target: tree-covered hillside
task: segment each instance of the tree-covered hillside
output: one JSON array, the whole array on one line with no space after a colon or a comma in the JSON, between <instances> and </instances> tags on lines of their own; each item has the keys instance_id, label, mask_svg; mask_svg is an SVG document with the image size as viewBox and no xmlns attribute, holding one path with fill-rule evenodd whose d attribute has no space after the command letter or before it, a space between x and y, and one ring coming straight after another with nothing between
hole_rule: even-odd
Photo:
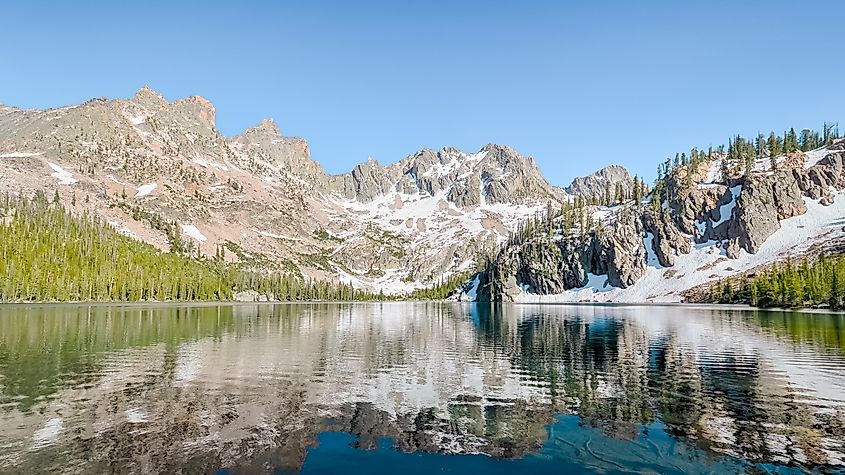
<instances>
[{"instance_id":1,"label":"tree-covered hillside","mask_svg":"<svg viewBox=\"0 0 845 475\"><path fill-rule=\"evenodd\" d=\"M181 253L163 252L151 245L123 235L97 218L86 214L75 216L63 208L55 198L52 202L40 191L32 197L4 195L0 198L0 301L58 301L231 300L237 291L252 290L276 300L337 300L370 299L379 297L355 290L350 286L304 280L298 276L282 273L260 273L243 271L218 259L195 258Z\"/></svg>"},{"instance_id":2,"label":"tree-covered hillside","mask_svg":"<svg viewBox=\"0 0 845 475\"><path fill-rule=\"evenodd\" d=\"M828 306L835 309L845 308L845 256L840 255L833 257L821 256L813 262L804 259L797 265L790 261L773 265L768 269L753 276L727 279L711 287L708 301L715 303L744 303L761 307L787 307Z\"/></svg>"}]
</instances>

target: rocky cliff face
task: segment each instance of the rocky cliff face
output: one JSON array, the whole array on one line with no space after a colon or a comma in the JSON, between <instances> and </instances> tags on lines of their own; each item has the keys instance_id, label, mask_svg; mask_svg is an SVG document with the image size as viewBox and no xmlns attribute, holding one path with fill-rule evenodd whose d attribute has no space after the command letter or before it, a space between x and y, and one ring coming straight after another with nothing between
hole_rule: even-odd
<instances>
[{"instance_id":1,"label":"rocky cliff face","mask_svg":"<svg viewBox=\"0 0 845 475\"><path fill-rule=\"evenodd\" d=\"M275 171L281 171L316 187L324 187L326 180L326 174L321 165L311 159L309 147L307 142L304 138L283 136L275 122L268 118L255 127L247 130L242 134L228 141L228 146L234 153L234 161L242 167L271 174Z\"/></svg>"},{"instance_id":2,"label":"rocky cliff face","mask_svg":"<svg viewBox=\"0 0 845 475\"><path fill-rule=\"evenodd\" d=\"M27 110L0 106L0 192L58 192L64 205L77 212L91 212L131 236L169 250L166 226L175 225L191 248L212 257L222 245L227 259L249 267L287 270L320 279L339 280L375 290L402 292L468 267L477 248L502 242L516 222L566 198L566 193L547 184L533 160L503 146L488 145L474 154L451 148L421 151L386 167L370 159L343 175L331 176L311 157L307 141L301 138L284 136L274 121L267 120L237 136L225 137L215 128L216 110L207 99L195 97L169 102L146 86L129 99L94 99L77 106L46 110Z\"/></svg>"},{"instance_id":3,"label":"rocky cliff face","mask_svg":"<svg viewBox=\"0 0 845 475\"><path fill-rule=\"evenodd\" d=\"M845 172L845 144L840 142L823 149L781 158L777 170L756 170L749 176L735 176L726 183L708 181L718 163L709 163L701 173L680 169L666 182L666 198L658 207L647 201L612 208L588 207L581 212L592 215L599 224L590 227L564 231L561 219L502 249L478 279L474 292L479 300L507 301L541 299L545 295L556 295L551 300L678 300L684 290L708 280L776 259L841 232L841 217L845 211Z\"/></svg>"},{"instance_id":4,"label":"rocky cliff face","mask_svg":"<svg viewBox=\"0 0 845 475\"><path fill-rule=\"evenodd\" d=\"M633 185L633 179L629 172L624 167L617 165L610 165L599 170L587 176L575 178L570 185L566 188L566 192L574 196L588 197L599 196L607 192L613 193L617 185L621 186L625 191L629 191Z\"/></svg>"}]
</instances>

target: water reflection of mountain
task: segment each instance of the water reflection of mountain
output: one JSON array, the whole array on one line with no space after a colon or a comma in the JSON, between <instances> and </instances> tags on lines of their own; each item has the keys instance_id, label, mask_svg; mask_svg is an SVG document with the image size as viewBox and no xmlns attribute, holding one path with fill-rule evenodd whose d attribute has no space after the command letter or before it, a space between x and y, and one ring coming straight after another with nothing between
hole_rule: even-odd
<instances>
[{"instance_id":1,"label":"water reflection of mountain","mask_svg":"<svg viewBox=\"0 0 845 475\"><path fill-rule=\"evenodd\" d=\"M548 306L496 307L429 304L335 304L138 309L55 307L48 311L6 311L0 320L0 389L4 401L0 415L0 469L60 468L82 472L115 470L170 471L189 466L201 471L222 467L299 469L320 432L336 431L354 434L356 447L371 449L388 436L401 451L486 454L517 459L551 444L547 428L556 413L572 413L610 439L638 443L645 427L655 427L704 451L764 461L802 465L841 463L845 433L843 357L829 351L842 337L842 327L823 320L816 329L778 331L780 319L760 319L751 314L677 308Z\"/></svg>"}]
</instances>

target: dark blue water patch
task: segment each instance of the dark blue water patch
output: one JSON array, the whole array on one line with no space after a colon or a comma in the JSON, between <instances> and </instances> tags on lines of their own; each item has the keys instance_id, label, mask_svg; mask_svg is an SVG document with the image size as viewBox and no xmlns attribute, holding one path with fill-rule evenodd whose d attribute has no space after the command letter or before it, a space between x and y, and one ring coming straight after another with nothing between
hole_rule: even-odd
<instances>
[{"instance_id":1,"label":"dark blue water patch","mask_svg":"<svg viewBox=\"0 0 845 475\"><path fill-rule=\"evenodd\" d=\"M609 437L598 428L590 427L579 417L572 415L562 415L548 429L548 439L540 451L515 460L503 460L484 455L450 454L423 452L403 452L395 449L393 440L381 438L377 448L370 450L354 448L355 436L344 433L326 432L319 434L317 447L309 450L301 474L355 474L394 473L428 475L436 473L452 473L496 475L561 473L570 474L624 474L637 473L692 474L769 473L787 475L804 473L800 469L766 464L752 464L746 461L708 452L679 441L666 432L660 423L642 426L628 439Z\"/></svg>"}]
</instances>

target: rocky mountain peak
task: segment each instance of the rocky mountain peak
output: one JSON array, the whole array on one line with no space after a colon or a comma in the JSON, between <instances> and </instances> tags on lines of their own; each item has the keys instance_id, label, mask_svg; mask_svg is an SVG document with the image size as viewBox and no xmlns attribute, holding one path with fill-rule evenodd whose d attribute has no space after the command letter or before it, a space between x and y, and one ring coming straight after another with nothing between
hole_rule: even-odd
<instances>
[{"instance_id":1,"label":"rocky mountain peak","mask_svg":"<svg viewBox=\"0 0 845 475\"><path fill-rule=\"evenodd\" d=\"M143 107L153 109L162 108L168 106L168 102L159 94L147 86L145 85L135 93L131 101Z\"/></svg>"},{"instance_id":2,"label":"rocky mountain peak","mask_svg":"<svg viewBox=\"0 0 845 475\"><path fill-rule=\"evenodd\" d=\"M276 167L281 167L288 174L299 178L313 185L322 184L328 178L320 165L311 159L308 142L304 138L283 136L275 122L271 119L265 119L255 126L246 130L242 134L229 139L229 143L235 148L242 166L251 167L250 162L256 159L260 162Z\"/></svg>"},{"instance_id":3,"label":"rocky mountain peak","mask_svg":"<svg viewBox=\"0 0 845 475\"><path fill-rule=\"evenodd\" d=\"M532 157L520 154L518 151L508 146L490 143L484 146L479 152L487 162L494 163L504 170L514 172L521 174L542 175L536 163Z\"/></svg>"},{"instance_id":4,"label":"rocky mountain peak","mask_svg":"<svg viewBox=\"0 0 845 475\"><path fill-rule=\"evenodd\" d=\"M175 110L183 111L199 119L210 127L214 127L216 123L216 111L212 103L206 98L199 96L192 96L185 99L174 101L172 108Z\"/></svg>"},{"instance_id":5,"label":"rocky mountain peak","mask_svg":"<svg viewBox=\"0 0 845 475\"><path fill-rule=\"evenodd\" d=\"M620 183L625 190L631 189L633 183L633 179L627 169L619 165L609 165L589 175L575 178L566 190L570 195L587 197L596 195L605 192L608 188L613 189Z\"/></svg>"},{"instance_id":6,"label":"rocky mountain peak","mask_svg":"<svg viewBox=\"0 0 845 475\"><path fill-rule=\"evenodd\" d=\"M235 138L248 137L248 141L255 142L266 140L270 140L270 141L283 138L280 130L274 120L269 118L263 120L255 126L247 129L239 136Z\"/></svg>"},{"instance_id":7,"label":"rocky mountain peak","mask_svg":"<svg viewBox=\"0 0 845 475\"><path fill-rule=\"evenodd\" d=\"M452 161L452 160L465 161L472 155L464 152L454 147L447 146L442 148L437 154L441 157L441 160Z\"/></svg>"},{"instance_id":8,"label":"rocky mountain peak","mask_svg":"<svg viewBox=\"0 0 845 475\"><path fill-rule=\"evenodd\" d=\"M281 133L275 121L271 118L268 118L261 121L255 128L256 130L268 133L277 136L281 136Z\"/></svg>"},{"instance_id":9,"label":"rocky mountain peak","mask_svg":"<svg viewBox=\"0 0 845 475\"><path fill-rule=\"evenodd\" d=\"M492 143L489 143L482 147L482 151L494 152L512 155L518 155L518 152L509 146Z\"/></svg>"}]
</instances>

